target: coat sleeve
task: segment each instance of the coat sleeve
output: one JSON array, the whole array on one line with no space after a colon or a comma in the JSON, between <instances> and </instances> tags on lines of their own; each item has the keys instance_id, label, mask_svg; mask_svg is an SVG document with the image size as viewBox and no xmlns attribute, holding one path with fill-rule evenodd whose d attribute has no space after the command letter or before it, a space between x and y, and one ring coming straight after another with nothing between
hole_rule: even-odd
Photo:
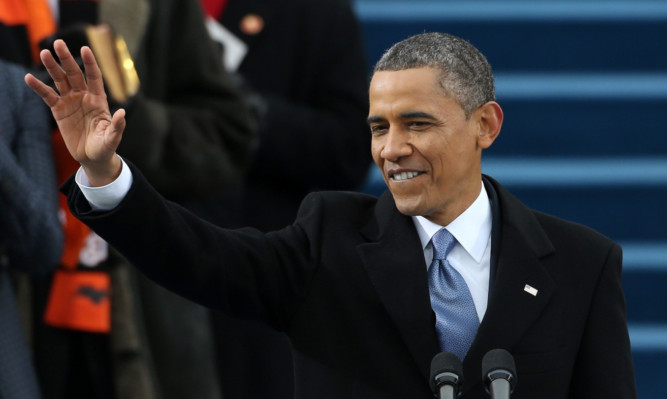
<instances>
[{"instance_id":1,"label":"coat sleeve","mask_svg":"<svg viewBox=\"0 0 667 399\"><path fill-rule=\"evenodd\" d=\"M179 205L166 199L156 192L134 166L128 162L133 174L132 187L120 204L109 212L94 212L72 178L60 189L67 194L69 207L73 214L108 242L150 279L178 294L203 305L236 317L261 321L281 330L287 327L289 318L304 296L317 264L313 234L307 234L306 229L296 224L285 229L266 234L251 228L235 230L224 229L205 221ZM319 213L313 205L302 219L308 220L302 224L316 226Z\"/></svg>"},{"instance_id":2,"label":"coat sleeve","mask_svg":"<svg viewBox=\"0 0 667 399\"><path fill-rule=\"evenodd\" d=\"M620 246L614 244L610 250L605 264L598 281L574 370L570 397L583 399L597 397L628 399L636 398L635 378L626 318L625 301L621 285L622 263L622 252Z\"/></svg>"}]
</instances>

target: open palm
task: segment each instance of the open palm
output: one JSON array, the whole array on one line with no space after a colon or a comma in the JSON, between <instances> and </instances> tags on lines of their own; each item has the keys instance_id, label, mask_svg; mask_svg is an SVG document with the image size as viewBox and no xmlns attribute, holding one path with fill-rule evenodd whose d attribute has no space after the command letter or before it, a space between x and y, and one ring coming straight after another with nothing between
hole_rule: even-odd
<instances>
[{"instance_id":1,"label":"open palm","mask_svg":"<svg viewBox=\"0 0 667 399\"><path fill-rule=\"evenodd\" d=\"M105 174L114 163L116 149L120 142L125 124L124 110L118 110L112 117L110 113L100 70L90 48L82 47L81 54L85 71L85 76L62 40L57 40L54 44L55 51L60 61L60 66L48 50L43 50L40 54L41 60L55 84L57 91L30 74L26 75L26 82L44 101L50 108L69 152L75 160L82 164L87 171L91 169Z\"/></svg>"}]
</instances>

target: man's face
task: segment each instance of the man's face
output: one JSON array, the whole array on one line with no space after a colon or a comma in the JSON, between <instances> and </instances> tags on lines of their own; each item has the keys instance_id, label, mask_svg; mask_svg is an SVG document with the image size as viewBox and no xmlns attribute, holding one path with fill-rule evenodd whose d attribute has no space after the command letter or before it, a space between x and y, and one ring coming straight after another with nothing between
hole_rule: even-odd
<instances>
[{"instance_id":1,"label":"man's face","mask_svg":"<svg viewBox=\"0 0 667 399\"><path fill-rule=\"evenodd\" d=\"M448 224L467 208L478 196L481 189L480 109L476 110L468 120L458 102L452 97L447 95L439 84L437 70L432 68L417 68L399 71L382 71L374 73L369 90L370 109L368 121L372 132L372 156L382 173L385 181L394 198L400 213L412 216L421 215L441 225Z\"/></svg>"}]
</instances>

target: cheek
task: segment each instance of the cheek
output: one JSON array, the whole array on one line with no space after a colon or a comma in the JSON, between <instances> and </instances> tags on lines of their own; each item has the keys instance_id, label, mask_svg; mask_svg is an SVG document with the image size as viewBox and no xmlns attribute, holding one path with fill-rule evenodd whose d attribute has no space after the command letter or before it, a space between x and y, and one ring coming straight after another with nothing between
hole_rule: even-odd
<instances>
[{"instance_id":1,"label":"cheek","mask_svg":"<svg viewBox=\"0 0 667 399\"><path fill-rule=\"evenodd\" d=\"M449 174L453 173L469 164L471 155L473 154L475 149L474 145L475 144L463 137L463 132L461 132L459 136L450 138L438 144L434 144L432 148L439 148L442 150L432 154L434 162L440 168L442 173Z\"/></svg>"},{"instance_id":2,"label":"cheek","mask_svg":"<svg viewBox=\"0 0 667 399\"><path fill-rule=\"evenodd\" d=\"M374 140L372 140L371 145L371 155L375 163L379 166L381 163L381 156L382 149L381 145Z\"/></svg>"},{"instance_id":3,"label":"cheek","mask_svg":"<svg viewBox=\"0 0 667 399\"><path fill-rule=\"evenodd\" d=\"M455 165L452 164L452 158L451 147L447 145L433 145L430 149L428 154L425 155L432 167L435 178L442 178L443 175L446 175L451 172ZM434 151L435 147L439 149L439 151Z\"/></svg>"}]
</instances>

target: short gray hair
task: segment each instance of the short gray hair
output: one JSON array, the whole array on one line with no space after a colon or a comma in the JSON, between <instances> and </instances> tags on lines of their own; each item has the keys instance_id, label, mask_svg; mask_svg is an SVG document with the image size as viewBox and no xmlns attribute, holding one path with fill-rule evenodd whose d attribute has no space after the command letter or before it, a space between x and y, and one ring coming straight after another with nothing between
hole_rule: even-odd
<instances>
[{"instance_id":1,"label":"short gray hair","mask_svg":"<svg viewBox=\"0 0 667 399\"><path fill-rule=\"evenodd\" d=\"M383 71L397 71L415 68L430 67L435 68L440 71L440 83L447 94L452 94L462 107L467 117L476 109L489 101L495 101L495 91L494 80L491 67L482 53L466 40L449 34L436 33L425 33L412 36L395 44L385 52L375 66L374 72Z\"/></svg>"}]
</instances>

